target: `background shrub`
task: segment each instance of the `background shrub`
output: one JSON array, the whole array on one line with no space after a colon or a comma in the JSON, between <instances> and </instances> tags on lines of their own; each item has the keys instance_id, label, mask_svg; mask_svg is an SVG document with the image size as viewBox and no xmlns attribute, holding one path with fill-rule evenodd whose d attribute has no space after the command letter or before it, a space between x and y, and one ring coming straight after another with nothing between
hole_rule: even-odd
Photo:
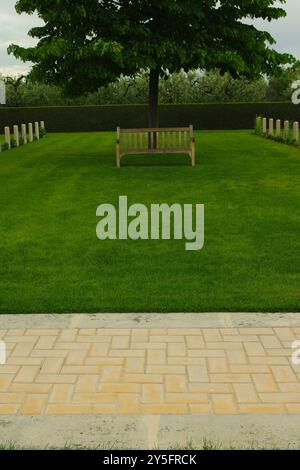
<instances>
[{"instance_id":1,"label":"background shrub","mask_svg":"<svg viewBox=\"0 0 300 470\"><path fill-rule=\"evenodd\" d=\"M0 130L2 134L4 126L12 126L18 124L44 120L48 132L110 131L115 130L118 125L124 128L139 128L148 126L148 109L146 105L113 105L109 106L86 106L17 108L5 107L0 107ZM259 115L270 118L294 121L300 121L300 107L287 102L277 103L234 103L167 105L160 105L160 127L183 126L193 124L195 129L206 130L239 129L253 129L255 116Z\"/></svg>"}]
</instances>

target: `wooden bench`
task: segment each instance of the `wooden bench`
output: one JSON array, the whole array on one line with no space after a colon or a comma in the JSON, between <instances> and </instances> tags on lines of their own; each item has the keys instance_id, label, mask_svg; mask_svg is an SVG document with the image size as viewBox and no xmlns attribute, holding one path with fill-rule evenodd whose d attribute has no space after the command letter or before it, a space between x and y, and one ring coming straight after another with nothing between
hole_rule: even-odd
<instances>
[{"instance_id":1,"label":"wooden bench","mask_svg":"<svg viewBox=\"0 0 300 470\"><path fill-rule=\"evenodd\" d=\"M121 160L124 155L148 154L173 153L181 154L180 153L188 154L191 160L192 167L196 165L195 148L195 139L192 125L188 127L176 128L154 128L132 129L125 129L117 128L117 142L116 161L118 169L121 165Z\"/></svg>"}]
</instances>

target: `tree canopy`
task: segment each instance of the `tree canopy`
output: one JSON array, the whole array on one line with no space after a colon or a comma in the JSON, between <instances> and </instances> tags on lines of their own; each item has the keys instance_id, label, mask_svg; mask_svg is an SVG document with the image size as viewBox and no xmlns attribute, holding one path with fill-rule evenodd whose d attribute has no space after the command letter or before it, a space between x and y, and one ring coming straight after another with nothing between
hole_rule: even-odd
<instances>
[{"instance_id":1,"label":"tree canopy","mask_svg":"<svg viewBox=\"0 0 300 470\"><path fill-rule=\"evenodd\" d=\"M150 71L149 90L150 116L150 125L158 125L158 87L159 77L167 71L173 72L198 68L208 70L217 68L223 72L229 71L233 76L256 78L264 74L275 76L283 65L294 63L291 55L277 52L272 47L275 41L269 33L259 30L247 20L257 18L265 19L270 21L285 16L285 10L277 6L277 0L97 0L18 0L16 7L17 12L32 13L36 11L45 24L34 28L28 33L39 41L36 47L23 48L17 45L11 45L8 50L21 60L34 62L31 74L32 79L61 86L68 95L77 95L84 92L92 92L102 86L115 81L121 74L132 76L142 69ZM285 0L278 1L284 5Z\"/></svg>"}]
</instances>

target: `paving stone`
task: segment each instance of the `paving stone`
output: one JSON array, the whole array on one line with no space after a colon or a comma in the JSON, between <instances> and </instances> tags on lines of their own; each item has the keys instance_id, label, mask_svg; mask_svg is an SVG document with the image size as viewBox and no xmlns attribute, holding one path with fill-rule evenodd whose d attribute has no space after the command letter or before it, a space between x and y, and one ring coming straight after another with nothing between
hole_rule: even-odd
<instances>
[{"instance_id":1,"label":"paving stone","mask_svg":"<svg viewBox=\"0 0 300 470\"><path fill-rule=\"evenodd\" d=\"M242 349L241 351L237 350L227 350L226 352L229 364L246 364L247 362L247 357L244 351Z\"/></svg>"},{"instance_id":2,"label":"paving stone","mask_svg":"<svg viewBox=\"0 0 300 470\"><path fill-rule=\"evenodd\" d=\"M168 349L167 353L169 357L185 357L186 355L186 347L184 343L180 344L174 343L168 343Z\"/></svg>"},{"instance_id":3,"label":"paving stone","mask_svg":"<svg viewBox=\"0 0 300 470\"><path fill-rule=\"evenodd\" d=\"M224 395L220 394L221 395L212 394L212 397L213 409L216 414L233 414L237 413L237 405L233 395L225 394Z\"/></svg>"},{"instance_id":4,"label":"paving stone","mask_svg":"<svg viewBox=\"0 0 300 470\"><path fill-rule=\"evenodd\" d=\"M67 365L81 365L85 363L85 360L87 356L87 353L84 349L83 351L72 351L68 352L67 357L65 363Z\"/></svg>"},{"instance_id":5,"label":"paving stone","mask_svg":"<svg viewBox=\"0 0 300 470\"><path fill-rule=\"evenodd\" d=\"M134 342L138 342L147 343L149 338L149 334L151 334L148 329L136 329L131 331L131 340L134 344Z\"/></svg>"},{"instance_id":6,"label":"paving stone","mask_svg":"<svg viewBox=\"0 0 300 470\"><path fill-rule=\"evenodd\" d=\"M264 348L269 349L281 348L282 346L280 342L277 338L276 336L267 336L263 335L259 337L261 338L260 339Z\"/></svg>"},{"instance_id":7,"label":"paving stone","mask_svg":"<svg viewBox=\"0 0 300 470\"><path fill-rule=\"evenodd\" d=\"M25 358L30 355L30 354L34 347L35 343L36 342L24 342L26 343L21 342L20 343L16 345L10 356L11 357L18 357Z\"/></svg>"},{"instance_id":8,"label":"paving stone","mask_svg":"<svg viewBox=\"0 0 300 470\"><path fill-rule=\"evenodd\" d=\"M22 366L19 371L15 378L16 383L17 382L28 383L32 383L37 375L39 371L39 366Z\"/></svg>"},{"instance_id":9,"label":"paving stone","mask_svg":"<svg viewBox=\"0 0 300 470\"><path fill-rule=\"evenodd\" d=\"M24 336L26 331L25 329L17 329L11 328L13 329L6 330L6 338L7 336L6 340L9 336Z\"/></svg>"},{"instance_id":10,"label":"paving stone","mask_svg":"<svg viewBox=\"0 0 300 470\"><path fill-rule=\"evenodd\" d=\"M258 400L254 386L251 383L247 384L243 384L239 383L241 384L233 384L233 386L235 393L236 398L238 403L257 403Z\"/></svg>"},{"instance_id":11,"label":"paving stone","mask_svg":"<svg viewBox=\"0 0 300 470\"><path fill-rule=\"evenodd\" d=\"M138 394L122 394L118 396L118 412L121 414L135 414L139 412L140 410L141 396Z\"/></svg>"},{"instance_id":12,"label":"paving stone","mask_svg":"<svg viewBox=\"0 0 300 470\"><path fill-rule=\"evenodd\" d=\"M25 394L21 393L3 392L5 393L0 393L0 404L8 404L12 403L16 404L24 402Z\"/></svg>"},{"instance_id":13,"label":"paving stone","mask_svg":"<svg viewBox=\"0 0 300 470\"><path fill-rule=\"evenodd\" d=\"M38 341L36 345L36 349L51 349L54 345L56 341L57 337L57 336L41 336Z\"/></svg>"},{"instance_id":14,"label":"paving stone","mask_svg":"<svg viewBox=\"0 0 300 470\"><path fill-rule=\"evenodd\" d=\"M61 405L57 404L50 405L52 404L48 405L45 412L46 414L55 415L84 415L89 414L91 410L91 406L89 405L64 404Z\"/></svg>"},{"instance_id":15,"label":"paving stone","mask_svg":"<svg viewBox=\"0 0 300 470\"><path fill-rule=\"evenodd\" d=\"M293 341L297 338L296 337L294 333L291 328L274 328L274 330L276 334L281 341Z\"/></svg>"},{"instance_id":16,"label":"paving stone","mask_svg":"<svg viewBox=\"0 0 300 470\"><path fill-rule=\"evenodd\" d=\"M101 378L101 383L118 383L120 379L122 371L122 367L118 365L117 366L113 365L115 366L104 366L102 371Z\"/></svg>"},{"instance_id":17,"label":"paving stone","mask_svg":"<svg viewBox=\"0 0 300 470\"><path fill-rule=\"evenodd\" d=\"M219 329L216 328L212 329L206 328L208 329L203 329L203 335L206 342L222 341L222 337L220 332Z\"/></svg>"},{"instance_id":18,"label":"paving stone","mask_svg":"<svg viewBox=\"0 0 300 470\"><path fill-rule=\"evenodd\" d=\"M260 392L277 392L278 390L278 386L275 381L272 375L270 374L253 374L252 377L257 391Z\"/></svg>"},{"instance_id":19,"label":"paving stone","mask_svg":"<svg viewBox=\"0 0 300 470\"><path fill-rule=\"evenodd\" d=\"M189 382L193 383L196 382L207 382L209 381L209 377L208 372L206 365L188 365L187 369Z\"/></svg>"},{"instance_id":20,"label":"paving stone","mask_svg":"<svg viewBox=\"0 0 300 470\"><path fill-rule=\"evenodd\" d=\"M271 366L271 369L274 375L277 382L297 382L297 378L292 369L290 366Z\"/></svg>"},{"instance_id":21,"label":"paving stone","mask_svg":"<svg viewBox=\"0 0 300 470\"><path fill-rule=\"evenodd\" d=\"M112 337L111 348L114 349L127 349L129 346L130 341L130 337L128 336L114 336Z\"/></svg>"},{"instance_id":22,"label":"paving stone","mask_svg":"<svg viewBox=\"0 0 300 470\"><path fill-rule=\"evenodd\" d=\"M188 406L185 404L166 404L162 405L142 405L140 409L140 413L145 414L160 414L158 415L165 414L186 414L188 411Z\"/></svg>"},{"instance_id":23,"label":"paving stone","mask_svg":"<svg viewBox=\"0 0 300 470\"><path fill-rule=\"evenodd\" d=\"M209 402L208 395L203 393L192 393L184 392L182 393L166 393L165 399L166 403L180 404L185 403L189 404L190 403L207 403Z\"/></svg>"},{"instance_id":24,"label":"paving stone","mask_svg":"<svg viewBox=\"0 0 300 470\"><path fill-rule=\"evenodd\" d=\"M28 396L27 396L23 404L21 405L20 410L20 414L23 415L36 415L43 414L44 411L48 400L48 398L47 394L42 395L40 394L32 394Z\"/></svg>"},{"instance_id":25,"label":"paving stone","mask_svg":"<svg viewBox=\"0 0 300 470\"><path fill-rule=\"evenodd\" d=\"M147 353L147 364L150 365L161 365L166 364L166 357L167 359L166 351L164 350L148 350Z\"/></svg>"},{"instance_id":26,"label":"paving stone","mask_svg":"<svg viewBox=\"0 0 300 470\"><path fill-rule=\"evenodd\" d=\"M100 379L98 375L83 375L78 377L78 380L76 384L76 388L75 392L78 393L95 393L97 390L99 382Z\"/></svg>"},{"instance_id":27,"label":"paving stone","mask_svg":"<svg viewBox=\"0 0 300 470\"><path fill-rule=\"evenodd\" d=\"M261 344L259 343L245 342L244 345L246 352L248 356L265 356L266 354L265 350Z\"/></svg>"},{"instance_id":28,"label":"paving stone","mask_svg":"<svg viewBox=\"0 0 300 470\"><path fill-rule=\"evenodd\" d=\"M20 405L14 404L1 404L0 402L0 415L13 415L17 414L20 407Z\"/></svg>"},{"instance_id":29,"label":"paving stone","mask_svg":"<svg viewBox=\"0 0 300 470\"><path fill-rule=\"evenodd\" d=\"M41 374L54 374L59 373L62 367L64 360L64 358L46 358L40 371Z\"/></svg>"},{"instance_id":30,"label":"paving stone","mask_svg":"<svg viewBox=\"0 0 300 470\"><path fill-rule=\"evenodd\" d=\"M163 403L164 397L164 389L163 385L155 384L143 384L142 387L142 395L141 399L142 403L147 403L156 404Z\"/></svg>"},{"instance_id":31,"label":"paving stone","mask_svg":"<svg viewBox=\"0 0 300 470\"><path fill-rule=\"evenodd\" d=\"M211 414L212 412L212 406L209 404L191 404L189 405L190 413L193 414Z\"/></svg>"},{"instance_id":32,"label":"paving stone","mask_svg":"<svg viewBox=\"0 0 300 470\"><path fill-rule=\"evenodd\" d=\"M130 358L126 358L124 369L126 373L140 374L144 373L145 369L145 359L143 358L134 358L128 357ZM148 355L151 352L153 351L148 351Z\"/></svg>"},{"instance_id":33,"label":"paving stone","mask_svg":"<svg viewBox=\"0 0 300 470\"><path fill-rule=\"evenodd\" d=\"M13 374L1 374L0 377L0 392L6 392L8 389L10 385L13 380L14 376Z\"/></svg>"},{"instance_id":34,"label":"paving stone","mask_svg":"<svg viewBox=\"0 0 300 470\"><path fill-rule=\"evenodd\" d=\"M203 337L199 335L187 335L186 338L187 347L190 349L194 349L205 348L205 343Z\"/></svg>"},{"instance_id":35,"label":"paving stone","mask_svg":"<svg viewBox=\"0 0 300 470\"><path fill-rule=\"evenodd\" d=\"M145 414L149 415L204 414L263 414L300 413L300 367L292 364L291 357L293 350L290 343L300 334L300 328L284 326L246 328L233 326L216 328L204 327L149 328L144 325L140 328L108 328L90 327L80 318L76 323L80 328L4 328L0 330L0 338L6 341L9 353L7 364L0 366L0 415L88 415L128 415Z\"/></svg>"},{"instance_id":36,"label":"paving stone","mask_svg":"<svg viewBox=\"0 0 300 470\"><path fill-rule=\"evenodd\" d=\"M102 356L106 357L109 349L109 343L96 343L94 344L93 344L90 351L89 356L95 356L97 357Z\"/></svg>"},{"instance_id":37,"label":"paving stone","mask_svg":"<svg viewBox=\"0 0 300 470\"><path fill-rule=\"evenodd\" d=\"M224 358L208 358L207 363L208 361L208 371L211 373L225 373L229 372L228 364L226 359Z\"/></svg>"},{"instance_id":38,"label":"paving stone","mask_svg":"<svg viewBox=\"0 0 300 470\"><path fill-rule=\"evenodd\" d=\"M85 404L106 403L112 404L116 402L117 396L117 394L113 393L76 393L73 398L73 402L76 403ZM67 390L66 393L70 393Z\"/></svg>"},{"instance_id":39,"label":"paving stone","mask_svg":"<svg viewBox=\"0 0 300 470\"><path fill-rule=\"evenodd\" d=\"M239 410L241 413L250 414L281 414L286 412L285 406L281 405L269 405L265 404L261 405L262 404L252 405L245 405L241 404L240 406L239 404Z\"/></svg>"},{"instance_id":40,"label":"paving stone","mask_svg":"<svg viewBox=\"0 0 300 470\"><path fill-rule=\"evenodd\" d=\"M49 402L52 403L69 403L71 400L74 388L73 385L65 384L54 384L52 392L49 398Z\"/></svg>"},{"instance_id":41,"label":"paving stone","mask_svg":"<svg viewBox=\"0 0 300 470\"><path fill-rule=\"evenodd\" d=\"M176 392L182 392L182 393L186 392L187 388L187 384L185 375L170 375L165 378L165 388L166 392L171 392L169 393Z\"/></svg>"}]
</instances>

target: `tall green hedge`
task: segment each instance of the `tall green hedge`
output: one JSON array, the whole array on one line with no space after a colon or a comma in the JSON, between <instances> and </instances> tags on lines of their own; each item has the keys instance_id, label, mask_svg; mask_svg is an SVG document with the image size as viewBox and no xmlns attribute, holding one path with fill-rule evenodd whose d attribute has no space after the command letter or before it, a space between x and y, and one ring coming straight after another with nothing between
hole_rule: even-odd
<instances>
[{"instance_id":1,"label":"tall green hedge","mask_svg":"<svg viewBox=\"0 0 300 470\"><path fill-rule=\"evenodd\" d=\"M124 128L132 128L147 127L147 105L113 105L111 106L82 106L60 107L42 107L22 108L0 107L0 133L4 132L2 127L43 120L44 119L48 132L102 131L115 130L118 125ZM194 125L195 129L207 130L240 129L253 128L255 115L259 114L276 119L291 120L300 120L300 107L287 102L264 102L260 103L228 103L206 104L160 105L160 127Z\"/></svg>"}]
</instances>

